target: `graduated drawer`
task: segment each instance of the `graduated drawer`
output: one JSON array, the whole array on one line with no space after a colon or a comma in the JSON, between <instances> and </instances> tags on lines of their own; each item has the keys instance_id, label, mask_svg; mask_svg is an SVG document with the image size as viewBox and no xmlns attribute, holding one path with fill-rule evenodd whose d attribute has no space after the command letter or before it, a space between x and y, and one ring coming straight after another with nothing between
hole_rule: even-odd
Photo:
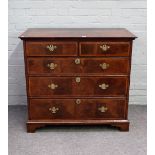
<instances>
[{"instance_id":1,"label":"graduated drawer","mask_svg":"<svg viewBox=\"0 0 155 155\"><path fill-rule=\"evenodd\" d=\"M55 42L57 41L26 41L26 55L29 56L76 56L76 54L77 56L78 46L77 42L63 41L62 42L60 41Z\"/></svg>"},{"instance_id":2,"label":"graduated drawer","mask_svg":"<svg viewBox=\"0 0 155 155\"><path fill-rule=\"evenodd\" d=\"M129 59L127 58L28 58L27 60L27 64L28 74L47 74L51 75L58 74L64 74L68 75L72 74L74 75L79 73L84 74L84 73L89 74L109 74L113 75L118 74L128 74L129 72Z\"/></svg>"},{"instance_id":3,"label":"graduated drawer","mask_svg":"<svg viewBox=\"0 0 155 155\"><path fill-rule=\"evenodd\" d=\"M130 42L80 42L80 55L83 56L129 56L130 50Z\"/></svg>"},{"instance_id":4,"label":"graduated drawer","mask_svg":"<svg viewBox=\"0 0 155 155\"><path fill-rule=\"evenodd\" d=\"M29 77L29 96L44 97L54 97L73 96L124 96L127 94L128 84L128 78L126 77Z\"/></svg>"},{"instance_id":5,"label":"graduated drawer","mask_svg":"<svg viewBox=\"0 0 155 155\"><path fill-rule=\"evenodd\" d=\"M38 120L42 120L61 119L121 119L125 118L125 115L126 103L125 99L103 99L99 98L101 99L30 99L29 110L30 110L29 114L29 119Z\"/></svg>"}]
</instances>

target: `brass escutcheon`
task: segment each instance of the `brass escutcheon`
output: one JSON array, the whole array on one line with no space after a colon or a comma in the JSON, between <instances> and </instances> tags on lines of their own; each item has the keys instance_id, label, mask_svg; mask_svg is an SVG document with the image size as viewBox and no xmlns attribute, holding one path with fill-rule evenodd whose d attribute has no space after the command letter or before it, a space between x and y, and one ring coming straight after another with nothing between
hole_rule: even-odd
<instances>
[{"instance_id":1,"label":"brass escutcheon","mask_svg":"<svg viewBox=\"0 0 155 155\"><path fill-rule=\"evenodd\" d=\"M78 58L76 59L75 60L75 64L80 64L80 59Z\"/></svg>"},{"instance_id":2,"label":"brass escutcheon","mask_svg":"<svg viewBox=\"0 0 155 155\"><path fill-rule=\"evenodd\" d=\"M80 99L76 99L76 104L80 104L81 102L81 100Z\"/></svg>"},{"instance_id":3,"label":"brass escutcheon","mask_svg":"<svg viewBox=\"0 0 155 155\"><path fill-rule=\"evenodd\" d=\"M80 79L81 81L80 77L76 77L76 82L79 83L80 83Z\"/></svg>"}]
</instances>

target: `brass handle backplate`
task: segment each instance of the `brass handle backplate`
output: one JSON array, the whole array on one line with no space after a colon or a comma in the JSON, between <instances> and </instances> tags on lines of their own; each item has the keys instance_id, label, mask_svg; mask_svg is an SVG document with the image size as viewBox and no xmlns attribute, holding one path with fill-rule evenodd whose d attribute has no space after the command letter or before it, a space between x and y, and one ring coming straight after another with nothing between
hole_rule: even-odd
<instances>
[{"instance_id":1,"label":"brass handle backplate","mask_svg":"<svg viewBox=\"0 0 155 155\"><path fill-rule=\"evenodd\" d=\"M48 85L48 89L49 88L53 90L59 86L53 83L52 83Z\"/></svg>"},{"instance_id":2,"label":"brass handle backplate","mask_svg":"<svg viewBox=\"0 0 155 155\"><path fill-rule=\"evenodd\" d=\"M98 86L100 87L100 88L104 90L108 88L109 86L109 85L104 83Z\"/></svg>"},{"instance_id":3,"label":"brass handle backplate","mask_svg":"<svg viewBox=\"0 0 155 155\"><path fill-rule=\"evenodd\" d=\"M103 113L104 112L105 112L109 109L107 107L101 106L103 107L99 107L98 110Z\"/></svg>"},{"instance_id":4,"label":"brass handle backplate","mask_svg":"<svg viewBox=\"0 0 155 155\"><path fill-rule=\"evenodd\" d=\"M54 70L57 66L57 64L51 63L46 65L48 66L46 67L48 67L52 70Z\"/></svg>"},{"instance_id":5,"label":"brass handle backplate","mask_svg":"<svg viewBox=\"0 0 155 155\"><path fill-rule=\"evenodd\" d=\"M57 47L58 46L52 45L47 45L46 47L49 51L53 52Z\"/></svg>"},{"instance_id":6,"label":"brass handle backplate","mask_svg":"<svg viewBox=\"0 0 155 155\"><path fill-rule=\"evenodd\" d=\"M104 44L99 47L103 50L101 51L106 51L111 47L105 44Z\"/></svg>"},{"instance_id":7,"label":"brass handle backplate","mask_svg":"<svg viewBox=\"0 0 155 155\"><path fill-rule=\"evenodd\" d=\"M53 107L48 109L50 110L49 111L54 114L59 110L59 108Z\"/></svg>"},{"instance_id":8,"label":"brass handle backplate","mask_svg":"<svg viewBox=\"0 0 155 155\"><path fill-rule=\"evenodd\" d=\"M78 58L76 59L75 60L75 64L80 64L80 59Z\"/></svg>"},{"instance_id":9,"label":"brass handle backplate","mask_svg":"<svg viewBox=\"0 0 155 155\"><path fill-rule=\"evenodd\" d=\"M76 99L76 104L80 104L81 102L81 100L80 99Z\"/></svg>"},{"instance_id":10,"label":"brass handle backplate","mask_svg":"<svg viewBox=\"0 0 155 155\"><path fill-rule=\"evenodd\" d=\"M99 65L103 70L107 69L109 66L109 64L105 63L103 63Z\"/></svg>"}]
</instances>

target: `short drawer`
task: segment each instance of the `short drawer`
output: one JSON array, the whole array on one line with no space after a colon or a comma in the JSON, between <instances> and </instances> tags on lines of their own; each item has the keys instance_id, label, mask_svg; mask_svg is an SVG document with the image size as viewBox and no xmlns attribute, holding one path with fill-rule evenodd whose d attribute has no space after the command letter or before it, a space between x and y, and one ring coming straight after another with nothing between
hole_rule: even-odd
<instances>
[{"instance_id":1,"label":"short drawer","mask_svg":"<svg viewBox=\"0 0 155 155\"><path fill-rule=\"evenodd\" d=\"M73 96L124 96L127 94L128 84L128 78L126 77L29 77L29 96L44 97L54 97Z\"/></svg>"},{"instance_id":2,"label":"short drawer","mask_svg":"<svg viewBox=\"0 0 155 155\"><path fill-rule=\"evenodd\" d=\"M80 45L80 55L83 56L129 56L130 54L130 42L81 42Z\"/></svg>"},{"instance_id":3,"label":"short drawer","mask_svg":"<svg viewBox=\"0 0 155 155\"><path fill-rule=\"evenodd\" d=\"M118 75L122 74L123 75L127 75L129 72L129 59L127 58L28 58L27 60L27 64L28 74L35 75L35 74L44 75L52 75L57 74L66 75L84 74L98 74L109 75L107 74L114 75Z\"/></svg>"},{"instance_id":4,"label":"short drawer","mask_svg":"<svg viewBox=\"0 0 155 155\"><path fill-rule=\"evenodd\" d=\"M77 54L78 49L78 45L77 42L69 42L71 41L65 42L66 41L62 42L48 41L26 41L26 55L29 56L76 56Z\"/></svg>"},{"instance_id":5,"label":"short drawer","mask_svg":"<svg viewBox=\"0 0 155 155\"><path fill-rule=\"evenodd\" d=\"M76 98L74 99L30 99L29 110L29 119L38 120L43 120L62 119L107 119L105 120L114 119L122 119L126 117L125 114L127 104L125 99L101 99L103 98L95 99L82 99Z\"/></svg>"}]
</instances>

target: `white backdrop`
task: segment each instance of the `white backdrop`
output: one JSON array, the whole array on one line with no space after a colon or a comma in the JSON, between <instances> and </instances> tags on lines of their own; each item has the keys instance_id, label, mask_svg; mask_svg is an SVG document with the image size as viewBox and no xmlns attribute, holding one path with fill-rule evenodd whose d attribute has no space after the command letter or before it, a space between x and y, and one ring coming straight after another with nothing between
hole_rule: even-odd
<instances>
[{"instance_id":1,"label":"white backdrop","mask_svg":"<svg viewBox=\"0 0 155 155\"><path fill-rule=\"evenodd\" d=\"M8 46L9 58L8 62L9 66L9 105L13 105L20 104L18 105L26 104L26 93L25 86L24 69L24 65L22 43L18 37L20 33L24 31L28 28L37 27L48 27L65 28L76 27L80 28L87 27L103 28L106 27L121 27L126 28L135 34L139 38L134 41L133 48L132 70L131 75L130 100L130 104L146 104L146 79L147 81L146 72L146 64L147 66L146 57L147 52L146 49L147 44L146 35L146 0L9 0L9 44Z\"/></svg>"}]
</instances>

